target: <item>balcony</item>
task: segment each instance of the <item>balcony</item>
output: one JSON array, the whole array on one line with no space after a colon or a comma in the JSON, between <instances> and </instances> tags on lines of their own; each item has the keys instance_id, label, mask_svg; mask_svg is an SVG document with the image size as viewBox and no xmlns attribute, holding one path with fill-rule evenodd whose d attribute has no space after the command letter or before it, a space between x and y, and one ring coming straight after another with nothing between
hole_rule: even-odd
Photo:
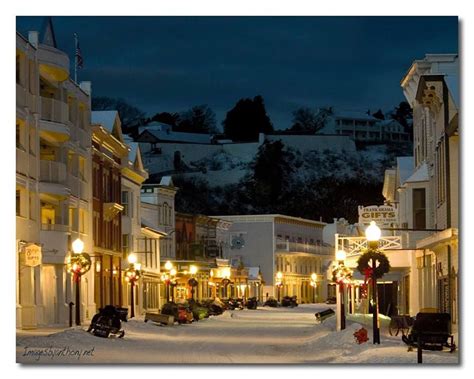
<instances>
[{"instance_id":1,"label":"balcony","mask_svg":"<svg viewBox=\"0 0 474 379\"><path fill-rule=\"evenodd\" d=\"M28 174L28 164L29 160L27 152L21 148L16 147L16 172L26 175Z\"/></svg>"},{"instance_id":2,"label":"balcony","mask_svg":"<svg viewBox=\"0 0 474 379\"><path fill-rule=\"evenodd\" d=\"M67 225L57 224L41 224L40 241L43 245L43 263L56 264L63 264L68 251L68 245L69 229Z\"/></svg>"},{"instance_id":3,"label":"balcony","mask_svg":"<svg viewBox=\"0 0 474 379\"><path fill-rule=\"evenodd\" d=\"M45 160L40 160L40 181L45 182L62 184L66 184L66 166L64 163L60 162Z\"/></svg>"},{"instance_id":4,"label":"balcony","mask_svg":"<svg viewBox=\"0 0 474 379\"><path fill-rule=\"evenodd\" d=\"M25 107L27 106L26 97L26 90L22 85L17 83L16 86L16 103L17 107Z\"/></svg>"},{"instance_id":5,"label":"balcony","mask_svg":"<svg viewBox=\"0 0 474 379\"><path fill-rule=\"evenodd\" d=\"M113 202L108 202L110 203L104 203L103 206L103 212L104 218L106 221L110 221L118 214L123 211L124 207L121 205L117 203Z\"/></svg>"},{"instance_id":6,"label":"balcony","mask_svg":"<svg viewBox=\"0 0 474 379\"><path fill-rule=\"evenodd\" d=\"M38 49L38 53L39 69L41 75L45 78L50 81L57 82L61 82L65 80L69 77L69 67L70 63L68 55L60 50L48 45L40 44Z\"/></svg>"},{"instance_id":7,"label":"balcony","mask_svg":"<svg viewBox=\"0 0 474 379\"><path fill-rule=\"evenodd\" d=\"M70 130L67 124L68 120L68 107L66 103L51 98L41 97L41 109L40 132L41 137L52 143L57 142L64 142L70 138Z\"/></svg>"},{"instance_id":8,"label":"balcony","mask_svg":"<svg viewBox=\"0 0 474 379\"><path fill-rule=\"evenodd\" d=\"M293 242L276 239L275 242L275 252L299 253L305 253L321 255L333 255L334 253L332 247L313 244L309 244L296 242Z\"/></svg>"}]
</instances>

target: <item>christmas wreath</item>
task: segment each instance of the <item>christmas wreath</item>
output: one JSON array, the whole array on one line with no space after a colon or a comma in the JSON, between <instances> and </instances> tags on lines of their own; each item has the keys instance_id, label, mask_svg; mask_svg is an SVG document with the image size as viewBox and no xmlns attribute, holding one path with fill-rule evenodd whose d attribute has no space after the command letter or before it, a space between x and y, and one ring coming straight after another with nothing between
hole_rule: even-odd
<instances>
[{"instance_id":1,"label":"christmas wreath","mask_svg":"<svg viewBox=\"0 0 474 379\"><path fill-rule=\"evenodd\" d=\"M343 265L338 265L333 269L332 274L332 281L337 283L338 284L344 284L349 283L352 279L352 277L353 271L349 268Z\"/></svg>"},{"instance_id":2,"label":"christmas wreath","mask_svg":"<svg viewBox=\"0 0 474 379\"><path fill-rule=\"evenodd\" d=\"M194 278L192 278L188 280L188 285L192 287L196 287L198 285L198 281Z\"/></svg>"},{"instance_id":3,"label":"christmas wreath","mask_svg":"<svg viewBox=\"0 0 474 379\"><path fill-rule=\"evenodd\" d=\"M377 251L369 250L361 255L358 260L358 264L357 268L360 273L366 276L372 277L373 275L377 279L381 278L385 274L390 271L390 264L388 259L384 253ZM373 259L375 260L376 266L374 269L371 265Z\"/></svg>"},{"instance_id":4,"label":"christmas wreath","mask_svg":"<svg viewBox=\"0 0 474 379\"><path fill-rule=\"evenodd\" d=\"M66 268L69 273L73 274L75 281L78 281L80 276L84 274L90 270L91 264L91 260L90 256L86 253L79 254L74 254L69 256L67 261Z\"/></svg>"}]
</instances>

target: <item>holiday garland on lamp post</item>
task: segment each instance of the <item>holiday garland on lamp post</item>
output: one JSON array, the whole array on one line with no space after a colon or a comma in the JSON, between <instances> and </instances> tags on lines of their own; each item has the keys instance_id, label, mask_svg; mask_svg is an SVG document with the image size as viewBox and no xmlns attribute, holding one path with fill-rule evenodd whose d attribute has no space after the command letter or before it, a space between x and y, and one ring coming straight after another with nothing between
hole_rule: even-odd
<instances>
[{"instance_id":1,"label":"holiday garland on lamp post","mask_svg":"<svg viewBox=\"0 0 474 379\"><path fill-rule=\"evenodd\" d=\"M366 294L368 282L372 280L372 297L373 317L374 339L374 343L380 343L380 337L378 323L377 285L377 279L381 278L390 271L390 264L388 259L383 252L378 251L378 242L369 241L369 247L359 258L357 264L357 269L365 277L363 291Z\"/></svg>"}]
</instances>

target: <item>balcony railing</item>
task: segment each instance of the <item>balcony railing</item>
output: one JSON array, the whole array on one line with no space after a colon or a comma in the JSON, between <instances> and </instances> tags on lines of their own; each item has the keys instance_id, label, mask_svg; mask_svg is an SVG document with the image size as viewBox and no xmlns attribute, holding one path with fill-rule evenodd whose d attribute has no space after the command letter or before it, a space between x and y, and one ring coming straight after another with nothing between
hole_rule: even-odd
<instances>
[{"instance_id":1,"label":"balcony railing","mask_svg":"<svg viewBox=\"0 0 474 379\"><path fill-rule=\"evenodd\" d=\"M46 182L57 183L61 183L59 184L65 183L66 179L66 165L63 163L54 161L42 160L40 162L40 181Z\"/></svg>"},{"instance_id":2,"label":"balcony railing","mask_svg":"<svg viewBox=\"0 0 474 379\"><path fill-rule=\"evenodd\" d=\"M65 103L51 98L41 97L41 119L48 121L56 122L64 124L68 121L68 105Z\"/></svg>"},{"instance_id":3,"label":"balcony railing","mask_svg":"<svg viewBox=\"0 0 474 379\"><path fill-rule=\"evenodd\" d=\"M320 245L305 243L293 242L276 239L275 244L276 252L281 251L295 253L307 253L325 255L329 255L335 253L331 247Z\"/></svg>"},{"instance_id":4,"label":"balcony railing","mask_svg":"<svg viewBox=\"0 0 474 379\"><path fill-rule=\"evenodd\" d=\"M44 231L67 232L69 232L69 227L68 225L58 224L43 224L45 223L41 224L41 230Z\"/></svg>"}]
</instances>

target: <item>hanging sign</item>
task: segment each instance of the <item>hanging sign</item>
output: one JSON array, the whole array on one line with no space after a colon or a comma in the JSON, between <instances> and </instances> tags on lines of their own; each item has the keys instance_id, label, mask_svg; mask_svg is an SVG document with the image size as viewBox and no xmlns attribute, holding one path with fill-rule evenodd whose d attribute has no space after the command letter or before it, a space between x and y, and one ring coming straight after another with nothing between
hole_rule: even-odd
<instances>
[{"instance_id":1,"label":"hanging sign","mask_svg":"<svg viewBox=\"0 0 474 379\"><path fill-rule=\"evenodd\" d=\"M370 206L358 206L359 222L361 224L365 224L369 225L371 221L375 221L379 226L389 226L398 222L398 211L396 207L387 205L382 205L380 206L374 205Z\"/></svg>"},{"instance_id":2,"label":"hanging sign","mask_svg":"<svg viewBox=\"0 0 474 379\"><path fill-rule=\"evenodd\" d=\"M31 244L24 247L24 263L26 266L33 267L40 265L42 261L42 254L41 247L37 245L33 244Z\"/></svg>"}]
</instances>

